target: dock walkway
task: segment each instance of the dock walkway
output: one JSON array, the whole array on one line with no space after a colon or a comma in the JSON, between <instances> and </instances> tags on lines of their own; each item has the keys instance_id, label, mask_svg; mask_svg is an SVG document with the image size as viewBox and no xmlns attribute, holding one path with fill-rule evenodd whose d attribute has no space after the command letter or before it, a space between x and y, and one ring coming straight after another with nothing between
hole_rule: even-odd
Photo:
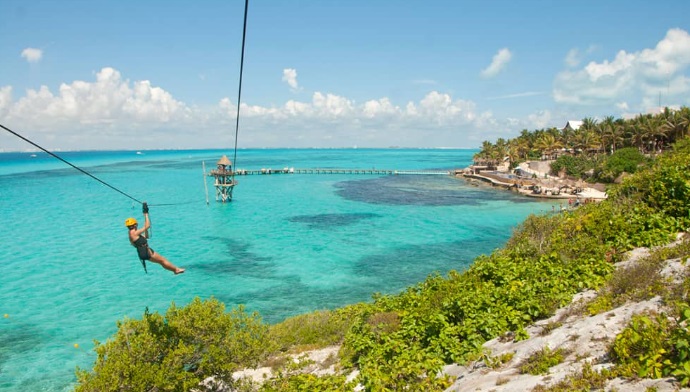
<instances>
[{"instance_id":1,"label":"dock walkway","mask_svg":"<svg viewBox=\"0 0 690 392\"><path fill-rule=\"evenodd\" d=\"M259 170L252 170L238 169L234 175L259 175L282 174L358 174L381 175L451 175L455 172L451 170L402 170L380 169L347 169L325 168L299 168L267 169L263 168Z\"/></svg>"}]
</instances>

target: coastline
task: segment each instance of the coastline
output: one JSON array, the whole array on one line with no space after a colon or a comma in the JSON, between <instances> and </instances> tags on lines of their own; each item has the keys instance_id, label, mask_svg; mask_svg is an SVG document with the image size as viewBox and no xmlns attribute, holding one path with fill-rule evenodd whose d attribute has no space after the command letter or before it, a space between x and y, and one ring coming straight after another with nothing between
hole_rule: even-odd
<instances>
[{"instance_id":1,"label":"coastline","mask_svg":"<svg viewBox=\"0 0 690 392\"><path fill-rule=\"evenodd\" d=\"M461 177L469 181L479 181L490 184L495 187L516 192L528 197L551 199L567 199L573 202L594 202L603 200L607 198L607 192L580 181L575 181L554 176L548 175L548 167L549 161L542 161L536 162L528 161L520 164L516 170L527 175L513 175L507 169L487 171L473 165L455 172L455 177Z\"/></svg>"},{"instance_id":2,"label":"coastline","mask_svg":"<svg viewBox=\"0 0 690 392\"><path fill-rule=\"evenodd\" d=\"M77 153L63 157L137 197L155 203L190 202L173 207L151 207L154 234L152 246L181 266L189 267L186 273L177 277L157 266L145 274L133 249L119 234L123 219L141 212L129 199L76 172L62 162L47 157L1 162L0 168L19 174L0 176L4 196L0 208L7 221L31 222L30 233L6 230L3 238L5 270L0 281L0 292L4 294L2 333L8 343L2 369L3 392L42 390L52 392L64 391L74 379L74 367L92 368L92 340L104 341L116 332L116 322L123 317L140 318L145 308L164 313L172 300L183 305L195 296L220 298L227 305L244 304L248 310L259 312L266 323L277 323L293 315L370 300L372 292L393 293L402 291L437 270L444 274L450 269L463 269L480 254L487 254L506 241L512 229L532 213L546 212L551 207L534 203L515 203L510 194L487 188L480 194L504 193L489 202L492 208L476 209L475 200L464 197L472 187L449 175L425 176L243 176L231 204L204 203L204 179L201 161L205 160L207 168L221 156L214 151L202 154L169 151L143 154ZM237 156L241 166L249 168L271 165L305 167L392 167L401 170L427 168L461 168L472 164L473 150L292 150L254 150ZM70 236L98 241L105 262L118 267L104 270L102 262L89 262L91 255L68 246ZM67 222L70 230L55 231L55 222L62 222L66 216L80 216L79 225ZM196 241L186 241L189 226L202 229ZM487 220L496 230L484 230ZM41 195L39 204L32 195Z\"/></svg>"}]
</instances>

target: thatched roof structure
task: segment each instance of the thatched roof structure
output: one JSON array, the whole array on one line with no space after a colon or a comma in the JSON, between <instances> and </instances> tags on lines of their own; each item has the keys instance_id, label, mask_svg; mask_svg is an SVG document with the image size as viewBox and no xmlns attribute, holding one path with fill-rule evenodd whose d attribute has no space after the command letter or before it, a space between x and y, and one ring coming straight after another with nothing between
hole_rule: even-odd
<instances>
[{"instance_id":1,"label":"thatched roof structure","mask_svg":"<svg viewBox=\"0 0 690 392\"><path fill-rule=\"evenodd\" d=\"M230 166L232 165L231 161L229 159L226 155L223 155L219 160L217 163L217 165Z\"/></svg>"}]
</instances>

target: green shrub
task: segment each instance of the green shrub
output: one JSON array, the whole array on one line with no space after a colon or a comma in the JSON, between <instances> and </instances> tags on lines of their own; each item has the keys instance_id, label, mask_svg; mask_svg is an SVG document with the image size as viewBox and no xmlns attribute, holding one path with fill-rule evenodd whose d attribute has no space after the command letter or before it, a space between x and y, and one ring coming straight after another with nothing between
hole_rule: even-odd
<instances>
[{"instance_id":1,"label":"green shrub","mask_svg":"<svg viewBox=\"0 0 690 392\"><path fill-rule=\"evenodd\" d=\"M669 370L664 371L663 362L671 347L670 343L671 327L666 314L651 314L647 315L634 315L629 324L616 338L610 350L611 357L617 364L616 371L621 375L627 377L640 377L659 378L668 374Z\"/></svg>"},{"instance_id":2,"label":"green shrub","mask_svg":"<svg viewBox=\"0 0 690 392\"><path fill-rule=\"evenodd\" d=\"M188 305L180 309L173 303L164 317L159 314L146 312L141 320L126 319L118 323L118 330L115 336L104 344L96 343L97 358L92 372L77 368L77 392L96 391L147 391L151 390L172 391L187 391L197 387L200 382L210 376L229 385L233 385L232 373L240 368L255 366L268 350L267 343L267 328L256 314L248 315L241 306L226 314L224 305L213 298L205 301L196 298Z\"/></svg>"},{"instance_id":3,"label":"green shrub","mask_svg":"<svg viewBox=\"0 0 690 392\"><path fill-rule=\"evenodd\" d=\"M347 382L346 377L341 375L334 375L318 376L311 374L293 374L291 375L280 375L279 377L269 380L261 385L258 392L309 392L313 391L336 392L348 392L353 391L356 386L356 381Z\"/></svg>"},{"instance_id":4,"label":"green shrub","mask_svg":"<svg viewBox=\"0 0 690 392\"><path fill-rule=\"evenodd\" d=\"M362 308L362 305L352 305L334 310L322 310L289 318L270 327L270 337L281 351L308 349L338 344L342 343L344 337Z\"/></svg>"},{"instance_id":5,"label":"green shrub","mask_svg":"<svg viewBox=\"0 0 690 392\"><path fill-rule=\"evenodd\" d=\"M623 173L633 174L641 167L649 161L637 148L627 147L616 151L603 162L603 164L596 168L594 173L597 180L603 182L611 183Z\"/></svg>"},{"instance_id":6,"label":"green shrub","mask_svg":"<svg viewBox=\"0 0 690 392\"><path fill-rule=\"evenodd\" d=\"M666 314L647 314L634 316L629 324L616 338L609 351L612 358L617 364L615 370L618 374L628 377L636 377L658 378L672 376L679 380L682 387L690 386L690 331L687 324L690 319L690 306L686 303L681 303L679 311L679 318L675 320L670 319Z\"/></svg>"},{"instance_id":7,"label":"green shrub","mask_svg":"<svg viewBox=\"0 0 690 392\"><path fill-rule=\"evenodd\" d=\"M544 386L540 384L533 388L531 392L564 392L583 391L604 390L607 380L612 377L611 373L605 369L600 372L594 370L590 362L584 362L582 369L578 372L574 372L565 377L564 379L549 387Z\"/></svg>"},{"instance_id":8,"label":"green shrub","mask_svg":"<svg viewBox=\"0 0 690 392\"><path fill-rule=\"evenodd\" d=\"M650 169L643 171L632 177L626 179L621 186L615 188L610 195L615 198L626 197L635 198L643 202L653 211L676 220L676 231L688 230L690 218L690 139L687 138L676 144L674 152L661 155L654 162ZM673 224L670 220L664 224Z\"/></svg>"},{"instance_id":9,"label":"green shrub","mask_svg":"<svg viewBox=\"0 0 690 392\"><path fill-rule=\"evenodd\" d=\"M505 364L511 361L515 354L515 352L508 352L495 356L483 355L482 358L487 367L491 368L491 369L495 370L499 368Z\"/></svg>"},{"instance_id":10,"label":"green shrub","mask_svg":"<svg viewBox=\"0 0 690 392\"><path fill-rule=\"evenodd\" d=\"M586 172L594 168L595 166L593 159L585 156L578 156L564 155L557 158L551 165L551 174L558 175L562 170L569 176L579 178L583 178Z\"/></svg>"},{"instance_id":11,"label":"green shrub","mask_svg":"<svg viewBox=\"0 0 690 392\"><path fill-rule=\"evenodd\" d=\"M564 349L560 348L552 350L548 347L544 347L540 350L535 352L526 359L520 366L520 373L525 374L539 375L544 374L548 374L549 368L557 365L563 362L564 357L567 353Z\"/></svg>"},{"instance_id":12,"label":"green shrub","mask_svg":"<svg viewBox=\"0 0 690 392\"><path fill-rule=\"evenodd\" d=\"M634 263L624 268L619 268L613 273L611 277L599 291L598 295L593 301L588 304L589 315L593 315L608 311L630 301L641 301L652 298L657 295L665 295L669 291L661 274L661 270L662 264L657 259L649 258Z\"/></svg>"},{"instance_id":13,"label":"green shrub","mask_svg":"<svg viewBox=\"0 0 690 392\"><path fill-rule=\"evenodd\" d=\"M478 257L466 272L449 271L447 278L436 274L396 295L374 295L373 302L298 316L270 327L263 325L257 315L246 315L241 307L227 315L219 302L196 300L186 308L170 307L165 317L147 312L142 320L120 321L117 336L102 345L97 343L97 359L92 373L79 369L77 391L116 390L189 390L210 374L234 387L230 374L238 368L253 366L270 354L341 343L341 365L355 367L360 371L359 381L369 390L409 390L442 391L450 381L438 375L444 364L452 362L462 363L479 358L485 341L509 333L516 340L527 338L525 325L552 315L557 308L568 303L576 292L603 286L626 251L638 246L650 247L668 243L675 234L690 227L690 142L680 142L672 153L661 157L611 190L607 200L555 216L531 216L516 231L503 249ZM619 361L621 374L675 375L684 386L690 382L689 344L690 336L686 326L690 311L684 303L676 320L649 318L650 322L637 320L617 338L612 355ZM664 292L654 262L623 272L603 287L600 302L591 303L589 311L603 311L626 299L640 299ZM341 376L317 377L299 374L287 361L279 376L264 383L266 390L341 390L345 383ZM564 353L548 350L525 364L525 371L544 372ZM668 299L687 302L690 291L690 277ZM687 257L688 250L680 247L665 254ZM560 163L581 171L578 162L564 160Z\"/></svg>"}]
</instances>

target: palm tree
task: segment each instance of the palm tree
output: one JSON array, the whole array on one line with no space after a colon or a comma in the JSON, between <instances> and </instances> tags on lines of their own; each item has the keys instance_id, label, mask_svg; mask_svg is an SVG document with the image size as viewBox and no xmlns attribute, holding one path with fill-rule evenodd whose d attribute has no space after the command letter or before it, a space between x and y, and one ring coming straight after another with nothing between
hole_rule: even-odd
<instances>
[{"instance_id":1,"label":"palm tree","mask_svg":"<svg viewBox=\"0 0 690 392\"><path fill-rule=\"evenodd\" d=\"M645 152L645 148L646 134L643 126L641 121L642 115L640 115L629 121L627 129L628 141L629 145L637 147L640 152L643 153Z\"/></svg>"},{"instance_id":2,"label":"palm tree","mask_svg":"<svg viewBox=\"0 0 690 392\"><path fill-rule=\"evenodd\" d=\"M609 146L611 155L614 151L614 146L613 137L615 125L615 121L613 116L606 116L598 126L600 140L605 151L607 150Z\"/></svg>"},{"instance_id":3,"label":"palm tree","mask_svg":"<svg viewBox=\"0 0 690 392\"><path fill-rule=\"evenodd\" d=\"M673 143L686 135L690 129L690 109L684 107L677 111L670 111L667 107L662 115L663 121L662 127L664 127L670 143Z\"/></svg>"},{"instance_id":4,"label":"palm tree","mask_svg":"<svg viewBox=\"0 0 690 392\"><path fill-rule=\"evenodd\" d=\"M503 138L499 138L496 142L496 146L497 154L499 158L503 158L506 154L506 153L508 146L508 141Z\"/></svg>"},{"instance_id":5,"label":"palm tree","mask_svg":"<svg viewBox=\"0 0 690 392\"><path fill-rule=\"evenodd\" d=\"M586 154L587 153L592 150L599 150L601 146L601 142L598 135L594 130L590 129L589 130L580 128L575 136L575 147L579 150Z\"/></svg>"},{"instance_id":6,"label":"palm tree","mask_svg":"<svg viewBox=\"0 0 690 392\"><path fill-rule=\"evenodd\" d=\"M536 140L535 146L542 151L543 155L546 155L552 158L553 154L562 147L560 140L551 132L543 132L537 141Z\"/></svg>"},{"instance_id":7,"label":"palm tree","mask_svg":"<svg viewBox=\"0 0 690 392\"><path fill-rule=\"evenodd\" d=\"M520 145L518 139L511 139L508 143L507 156L509 157L510 163L511 168L516 166L517 162L521 161L521 150Z\"/></svg>"},{"instance_id":8,"label":"palm tree","mask_svg":"<svg viewBox=\"0 0 690 392\"><path fill-rule=\"evenodd\" d=\"M519 159L527 159L529 153L532 148L532 146L528 139L520 137L511 141L517 153Z\"/></svg>"},{"instance_id":9,"label":"palm tree","mask_svg":"<svg viewBox=\"0 0 690 392\"><path fill-rule=\"evenodd\" d=\"M564 148L571 151L574 149L574 136L575 132L570 128L564 128L560 133L560 141L563 147Z\"/></svg>"},{"instance_id":10,"label":"palm tree","mask_svg":"<svg viewBox=\"0 0 690 392\"><path fill-rule=\"evenodd\" d=\"M493 144L489 141L483 141L481 150L473 156L473 160L475 161L484 160L488 160L490 157L492 153L493 148L494 148Z\"/></svg>"},{"instance_id":11,"label":"palm tree","mask_svg":"<svg viewBox=\"0 0 690 392\"><path fill-rule=\"evenodd\" d=\"M614 123L609 136L611 144L611 153L615 152L617 147L624 145L625 127L625 120L621 119L617 119Z\"/></svg>"},{"instance_id":12,"label":"palm tree","mask_svg":"<svg viewBox=\"0 0 690 392\"><path fill-rule=\"evenodd\" d=\"M573 141L572 139L574 150L585 153L592 148L593 140L598 133L597 127L597 120L587 117L582 120L582 125L578 129L573 132Z\"/></svg>"},{"instance_id":13,"label":"palm tree","mask_svg":"<svg viewBox=\"0 0 690 392\"><path fill-rule=\"evenodd\" d=\"M690 134L690 108L689 108L685 106L680 109L681 110L676 111L676 113L682 120L685 124L685 128L681 130L681 134L675 136L679 139L686 136Z\"/></svg>"},{"instance_id":14,"label":"palm tree","mask_svg":"<svg viewBox=\"0 0 690 392\"><path fill-rule=\"evenodd\" d=\"M666 139L665 129L662 126L662 121L661 117L648 114L640 117L640 125L645 136L644 138L647 144L648 151L653 151L657 145L657 143L662 141Z\"/></svg>"},{"instance_id":15,"label":"palm tree","mask_svg":"<svg viewBox=\"0 0 690 392\"><path fill-rule=\"evenodd\" d=\"M589 117L582 119L582 124L578 130L579 131L596 131L597 125L597 120Z\"/></svg>"}]
</instances>

